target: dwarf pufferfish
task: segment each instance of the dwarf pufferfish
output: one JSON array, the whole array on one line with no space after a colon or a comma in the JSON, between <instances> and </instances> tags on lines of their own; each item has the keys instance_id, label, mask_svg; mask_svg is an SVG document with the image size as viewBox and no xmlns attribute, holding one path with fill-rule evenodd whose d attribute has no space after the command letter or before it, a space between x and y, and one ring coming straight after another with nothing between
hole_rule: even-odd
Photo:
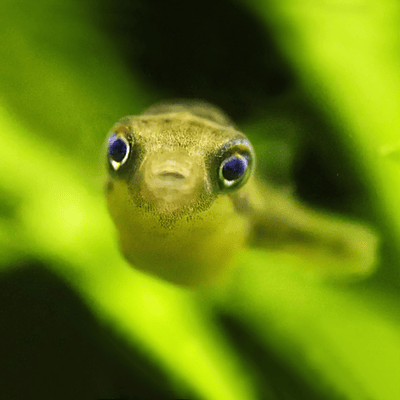
<instances>
[{"instance_id":1,"label":"dwarf pufferfish","mask_svg":"<svg viewBox=\"0 0 400 400\"><path fill-rule=\"evenodd\" d=\"M178 285L189 286L206 286L222 278L235 266L238 253L248 246L298 253L312 262L326 265L327 275L337 276L348 275L360 276L369 274L376 263L377 236L365 226L311 210L283 192L271 187L254 176L255 152L249 140L220 109L206 102L191 101L158 103L137 116L127 116L118 121L111 130L107 144L107 176L105 188L108 209L118 233L120 249L126 260L136 268Z\"/></svg>"}]
</instances>

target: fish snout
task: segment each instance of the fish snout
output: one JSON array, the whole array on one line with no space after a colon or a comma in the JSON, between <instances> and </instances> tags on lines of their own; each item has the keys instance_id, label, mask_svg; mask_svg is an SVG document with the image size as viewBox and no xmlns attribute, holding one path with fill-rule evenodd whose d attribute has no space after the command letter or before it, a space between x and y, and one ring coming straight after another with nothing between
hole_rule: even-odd
<instances>
[{"instance_id":1,"label":"fish snout","mask_svg":"<svg viewBox=\"0 0 400 400\"><path fill-rule=\"evenodd\" d=\"M204 185L205 169L201 159L187 155L173 155L159 154L148 158L144 163L142 167L142 195L144 199L160 208L175 209L188 204L196 200L201 189Z\"/></svg>"}]
</instances>

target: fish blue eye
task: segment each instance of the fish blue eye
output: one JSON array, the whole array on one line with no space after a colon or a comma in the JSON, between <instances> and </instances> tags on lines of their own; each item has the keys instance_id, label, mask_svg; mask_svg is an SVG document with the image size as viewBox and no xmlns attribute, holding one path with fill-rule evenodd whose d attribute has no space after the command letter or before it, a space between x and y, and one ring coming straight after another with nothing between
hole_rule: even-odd
<instances>
[{"instance_id":1,"label":"fish blue eye","mask_svg":"<svg viewBox=\"0 0 400 400\"><path fill-rule=\"evenodd\" d=\"M115 161L120 163L124 158L127 152L128 148L126 143L120 138L115 138L117 139L112 140L109 146L109 150L108 151L111 158Z\"/></svg>"},{"instance_id":2,"label":"fish blue eye","mask_svg":"<svg viewBox=\"0 0 400 400\"><path fill-rule=\"evenodd\" d=\"M116 138L115 133L109 140L108 154L112 165L116 171L127 159L129 154L129 143L125 138L117 136Z\"/></svg>"},{"instance_id":3,"label":"fish blue eye","mask_svg":"<svg viewBox=\"0 0 400 400\"><path fill-rule=\"evenodd\" d=\"M228 181L234 181L242 177L248 167L248 163L245 157L239 156L232 156L225 161L222 166L222 177Z\"/></svg>"},{"instance_id":4,"label":"fish blue eye","mask_svg":"<svg viewBox=\"0 0 400 400\"><path fill-rule=\"evenodd\" d=\"M247 138L238 138L222 145L216 156L214 165L218 165L218 186L215 190L225 193L230 193L241 188L248 180L252 174L255 162L255 156L253 148Z\"/></svg>"}]
</instances>

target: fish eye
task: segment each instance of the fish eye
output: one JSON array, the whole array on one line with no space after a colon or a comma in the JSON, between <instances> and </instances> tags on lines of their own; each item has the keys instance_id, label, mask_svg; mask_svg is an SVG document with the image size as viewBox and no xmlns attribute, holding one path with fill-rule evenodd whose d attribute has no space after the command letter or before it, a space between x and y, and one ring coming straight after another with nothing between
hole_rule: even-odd
<instances>
[{"instance_id":1,"label":"fish eye","mask_svg":"<svg viewBox=\"0 0 400 400\"><path fill-rule=\"evenodd\" d=\"M237 143L225 151L219 166L219 182L220 188L224 190L229 189L237 189L246 183L252 171L254 162L254 153L251 146L243 143Z\"/></svg>"},{"instance_id":2,"label":"fish eye","mask_svg":"<svg viewBox=\"0 0 400 400\"><path fill-rule=\"evenodd\" d=\"M241 178L246 171L248 167L248 163L245 157L238 154L236 154L223 161L220 168L220 174L223 179L228 182L232 182L237 180Z\"/></svg>"},{"instance_id":3,"label":"fish eye","mask_svg":"<svg viewBox=\"0 0 400 400\"><path fill-rule=\"evenodd\" d=\"M130 149L130 145L127 139L122 136L118 136L114 133L109 140L108 147L108 155L109 161L114 170L118 170L127 160L129 155Z\"/></svg>"}]
</instances>

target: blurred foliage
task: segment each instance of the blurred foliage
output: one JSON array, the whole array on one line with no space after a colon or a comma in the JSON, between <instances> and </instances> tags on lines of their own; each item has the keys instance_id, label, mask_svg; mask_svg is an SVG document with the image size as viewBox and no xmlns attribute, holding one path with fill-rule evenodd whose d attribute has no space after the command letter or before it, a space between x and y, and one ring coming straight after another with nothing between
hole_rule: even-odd
<instances>
[{"instance_id":1,"label":"blurred foliage","mask_svg":"<svg viewBox=\"0 0 400 400\"><path fill-rule=\"evenodd\" d=\"M149 397L155 385L167 397L210 399L400 399L399 243L400 239L399 170L395 155L400 138L399 3L389 0L329 1L259 1L147 2L118 0L110 2L40 0L36 2L4 0L0 12L0 160L0 266L4 280L34 261L45 267L76 294L107 339L103 347L119 346L134 382L139 380L138 363L155 379L147 381ZM196 294L143 275L125 264L117 249L114 230L102 200L102 142L111 125L123 115L138 113L154 101L169 97L195 97L214 102L227 111L256 144L260 173L276 183L286 185L312 204L345 213L374 223L381 236L381 265L376 275L363 282L339 285L319 282L303 271L311 270L306 260L295 260L287 255L248 250L228 285ZM30 395L48 393L36 387L29 368L22 377L30 384ZM2 302L21 316L17 331L26 329L23 307ZM99 396L123 396L125 391L104 391ZM6 340L8 324L1 324L0 340ZM58 297L50 290L45 304ZM1 357L6 366L10 359Z\"/></svg>"}]
</instances>

